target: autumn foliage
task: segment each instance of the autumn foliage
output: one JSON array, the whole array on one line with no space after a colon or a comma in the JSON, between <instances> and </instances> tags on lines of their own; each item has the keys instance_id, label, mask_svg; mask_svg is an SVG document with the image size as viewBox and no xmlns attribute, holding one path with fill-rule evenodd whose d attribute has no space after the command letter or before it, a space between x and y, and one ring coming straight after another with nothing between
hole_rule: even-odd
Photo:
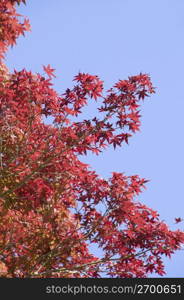
<instances>
[{"instance_id":1,"label":"autumn foliage","mask_svg":"<svg viewBox=\"0 0 184 300\"><path fill-rule=\"evenodd\" d=\"M74 87L60 95L52 88L52 79L55 70L49 65L44 67L45 76L24 70L9 72L4 63L6 49L16 43L16 39L30 28L28 20L21 21L21 16L17 14L15 7L24 0L1 0L0 5L0 276L10 277L147 277L152 272L164 276L163 256L169 256L180 247L184 241L184 233L178 230L172 231L161 221L157 212L135 200L145 186L146 181L137 175L131 176L114 172L108 180L101 178L85 164L80 161L80 157L88 152L99 154L108 146L120 146L128 142L132 134L140 129L140 102L155 91L147 74L140 74L118 82L104 94L103 83L97 76L81 73L74 77ZM94 100L99 102L98 116L91 119L72 123L73 116L77 117L88 101ZM103 254L99 257L94 256L90 246L94 244L99 247ZM53 124L48 126L45 122L45 117L52 117Z\"/></svg>"}]
</instances>

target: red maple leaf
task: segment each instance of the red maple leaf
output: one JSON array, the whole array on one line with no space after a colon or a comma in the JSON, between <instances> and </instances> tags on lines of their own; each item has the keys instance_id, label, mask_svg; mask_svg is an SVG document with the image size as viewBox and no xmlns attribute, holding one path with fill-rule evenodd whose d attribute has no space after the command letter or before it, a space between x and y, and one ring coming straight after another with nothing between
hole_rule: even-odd
<instances>
[{"instance_id":1,"label":"red maple leaf","mask_svg":"<svg viewBox=\"0 0 184 300\"><path fill-rule=\"evenodd\" d=\"M43 66L43 68L45 72L46 73L48 73L46 74L50 77L48 78L55 77L56 77L53 72L56 70L52 68L51 67L49 63L48 66Z\"/></svg>"},{"instance_id":2,"label":"red maple leaf","mask_svg":"<svg viewBox=\"0 0 184 300\"><path fill-rule=\"evenodd\" d=\"M179 216L179 218L175 218L175 222L178 223L182 222L182 220Z\"/></svg>"},{"instance_id":3,"label":"red maple leaf","mask_svg":"<svg viewBox=\"0 0 184 300\"><path fill-rule=\"evenodd\" d=\"M24 22L24 29L27 31L31 31L31 27L28 19L25 19Z\"/></svg>"}]
</instances>

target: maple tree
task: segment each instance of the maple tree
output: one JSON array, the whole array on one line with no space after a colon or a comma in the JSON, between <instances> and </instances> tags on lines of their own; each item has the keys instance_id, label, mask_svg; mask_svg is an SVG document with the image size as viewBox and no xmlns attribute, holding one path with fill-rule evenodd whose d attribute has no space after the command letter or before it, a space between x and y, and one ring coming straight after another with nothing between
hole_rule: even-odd
<instances>
[{"instance_id":1,"label":"maple tree","mask_svg":"<svg viewBox=\"0 0 184 300\"><path fill-rule=\"evenodd\" d=\"M9 72L5 64L5 53L9 47L15 44L18 37L30 28L28 19L21 22L21 17L16 11L16 4L25 3L25 0L2 0L0 4L0 166L0 277L98 277L102 276L117 277L146 277L152 272L164 275L163 255L169 256L181 247L184 241L184 234L181 230L171 231L165 223L160 220L157 212L135 200L145 186L147 181L137 175L127 176L123 173L114 172L108 180L100 178L95 172L90 170L88 165L80 161L80 156L90 152L98 154L106 147L112 145L116 147L128 142L132 134L140 129L140 101L155 92L148 74L140 74L118 82L103 95L103 83L97 76L81 73L74 77L75 85L60 96L52 87L52 78L55 72L50 65L44 66L45 76L24 70ZM73 116L77 117L90 98L100 102L98 117L80 122L70 122ZM89 248L93 244L97 245L103 253L102 257L96 257ZM44 117L53 117L53 124L49 125L44 122ZM181 218L176 218L176 223L181 221Z\"/></svg>"}]
</instances>

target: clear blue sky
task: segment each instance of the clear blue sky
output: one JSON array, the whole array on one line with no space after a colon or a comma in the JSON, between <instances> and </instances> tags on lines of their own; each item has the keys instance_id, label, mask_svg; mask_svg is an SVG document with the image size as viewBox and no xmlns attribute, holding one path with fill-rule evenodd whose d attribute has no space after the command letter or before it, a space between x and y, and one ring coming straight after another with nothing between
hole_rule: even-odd
<instances>
[{"instance_id":1,"label":"clear blue sky","mask_svg":"<svg viewBox=\"0 0 184 300\"><path fill-rule=\"evenodd\" d=\"M42 65L50 64L56 71L57 78L53 82L58 93L64 91L67 87L71 87L73 77L79 71L98 75L104 80L106 90L117 81L142 72L150 74L153 83L157 88L156 93L143 104L141 109L142 119L141 133L139 132L130 139L130 144L116 150L111 149L107 150L100 156L89 155L82 160L88 163L103 177L110 177L112 171L125 172L127 176L137 174L152 181L147 184L147 189L138 199L160 213L160 218L164 220L174 229L179 228L184 229L184 222L178 226L174 224L174 217L184 217L183 177L184 169L183 155L184 151L183 133L184 113L184 97L183 93L184 79L184 0L178 0L83 0L39 0L28 0L27 7L21 6L19 12L29 17L32 25L32 33L27 33L25 38L19 38L17 46L10 50L7 56L7 64L11 70L25 68L34 72L43 72ZM174 254L171 260L165 258L166 272L166 277L184 277L184 250ZM91 104L86 110L86 118L95 115L95 110Z\"/></svg>"}]
</instances>

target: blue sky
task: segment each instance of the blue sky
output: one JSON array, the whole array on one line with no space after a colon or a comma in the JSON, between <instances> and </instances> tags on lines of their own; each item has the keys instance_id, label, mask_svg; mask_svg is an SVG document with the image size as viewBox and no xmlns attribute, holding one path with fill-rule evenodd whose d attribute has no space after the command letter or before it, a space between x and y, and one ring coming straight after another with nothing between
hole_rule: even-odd
<instances>
[{"instance_id":1,"label":"blue sky","mask_svg":"<svg viewBox=\"0 0 184 300\"><path fill-rule=\"evenodd\" d=\"M147 184L147 188L138 199L158 211L161 219L166 221L172 229L184 228L183 222L179 226L174 224L174 217L184 217L183 180L184 164L183 155L184 151L183 130L184 98L183 94L184 74L184 0L178 0L95 0L91 1L81 0L67 0L63 1L55 0L28 0L27 6L20 6L19 12L29 17L32 27L32 32L26 34L26 38L19 38L17 46L10 50L7 56L7 64L11 70L25 68L34 72L43 72L42 65L50 65L55 68L57 77L54 81L54 86L58 92L63 92L67 87L71 87L73 78L79 71L97 75L105 82L105 89L109 89L116 81L141 72L150 74L153 84L156 88L156 93L143 103L141 108L142 122L141 130L130 139L130 144L116 150L109 149L99 156L89 155L81 159L90 164L101 176L106 178L110 177L112 171L125 172L127 176L137 174L152 181ZM166 277L184 277L184 250L173 255L171 260L165 258L166 272ZM85 118L95 115L95 107L92 102L85 111Z\"/></svg>"}]
</instances>

